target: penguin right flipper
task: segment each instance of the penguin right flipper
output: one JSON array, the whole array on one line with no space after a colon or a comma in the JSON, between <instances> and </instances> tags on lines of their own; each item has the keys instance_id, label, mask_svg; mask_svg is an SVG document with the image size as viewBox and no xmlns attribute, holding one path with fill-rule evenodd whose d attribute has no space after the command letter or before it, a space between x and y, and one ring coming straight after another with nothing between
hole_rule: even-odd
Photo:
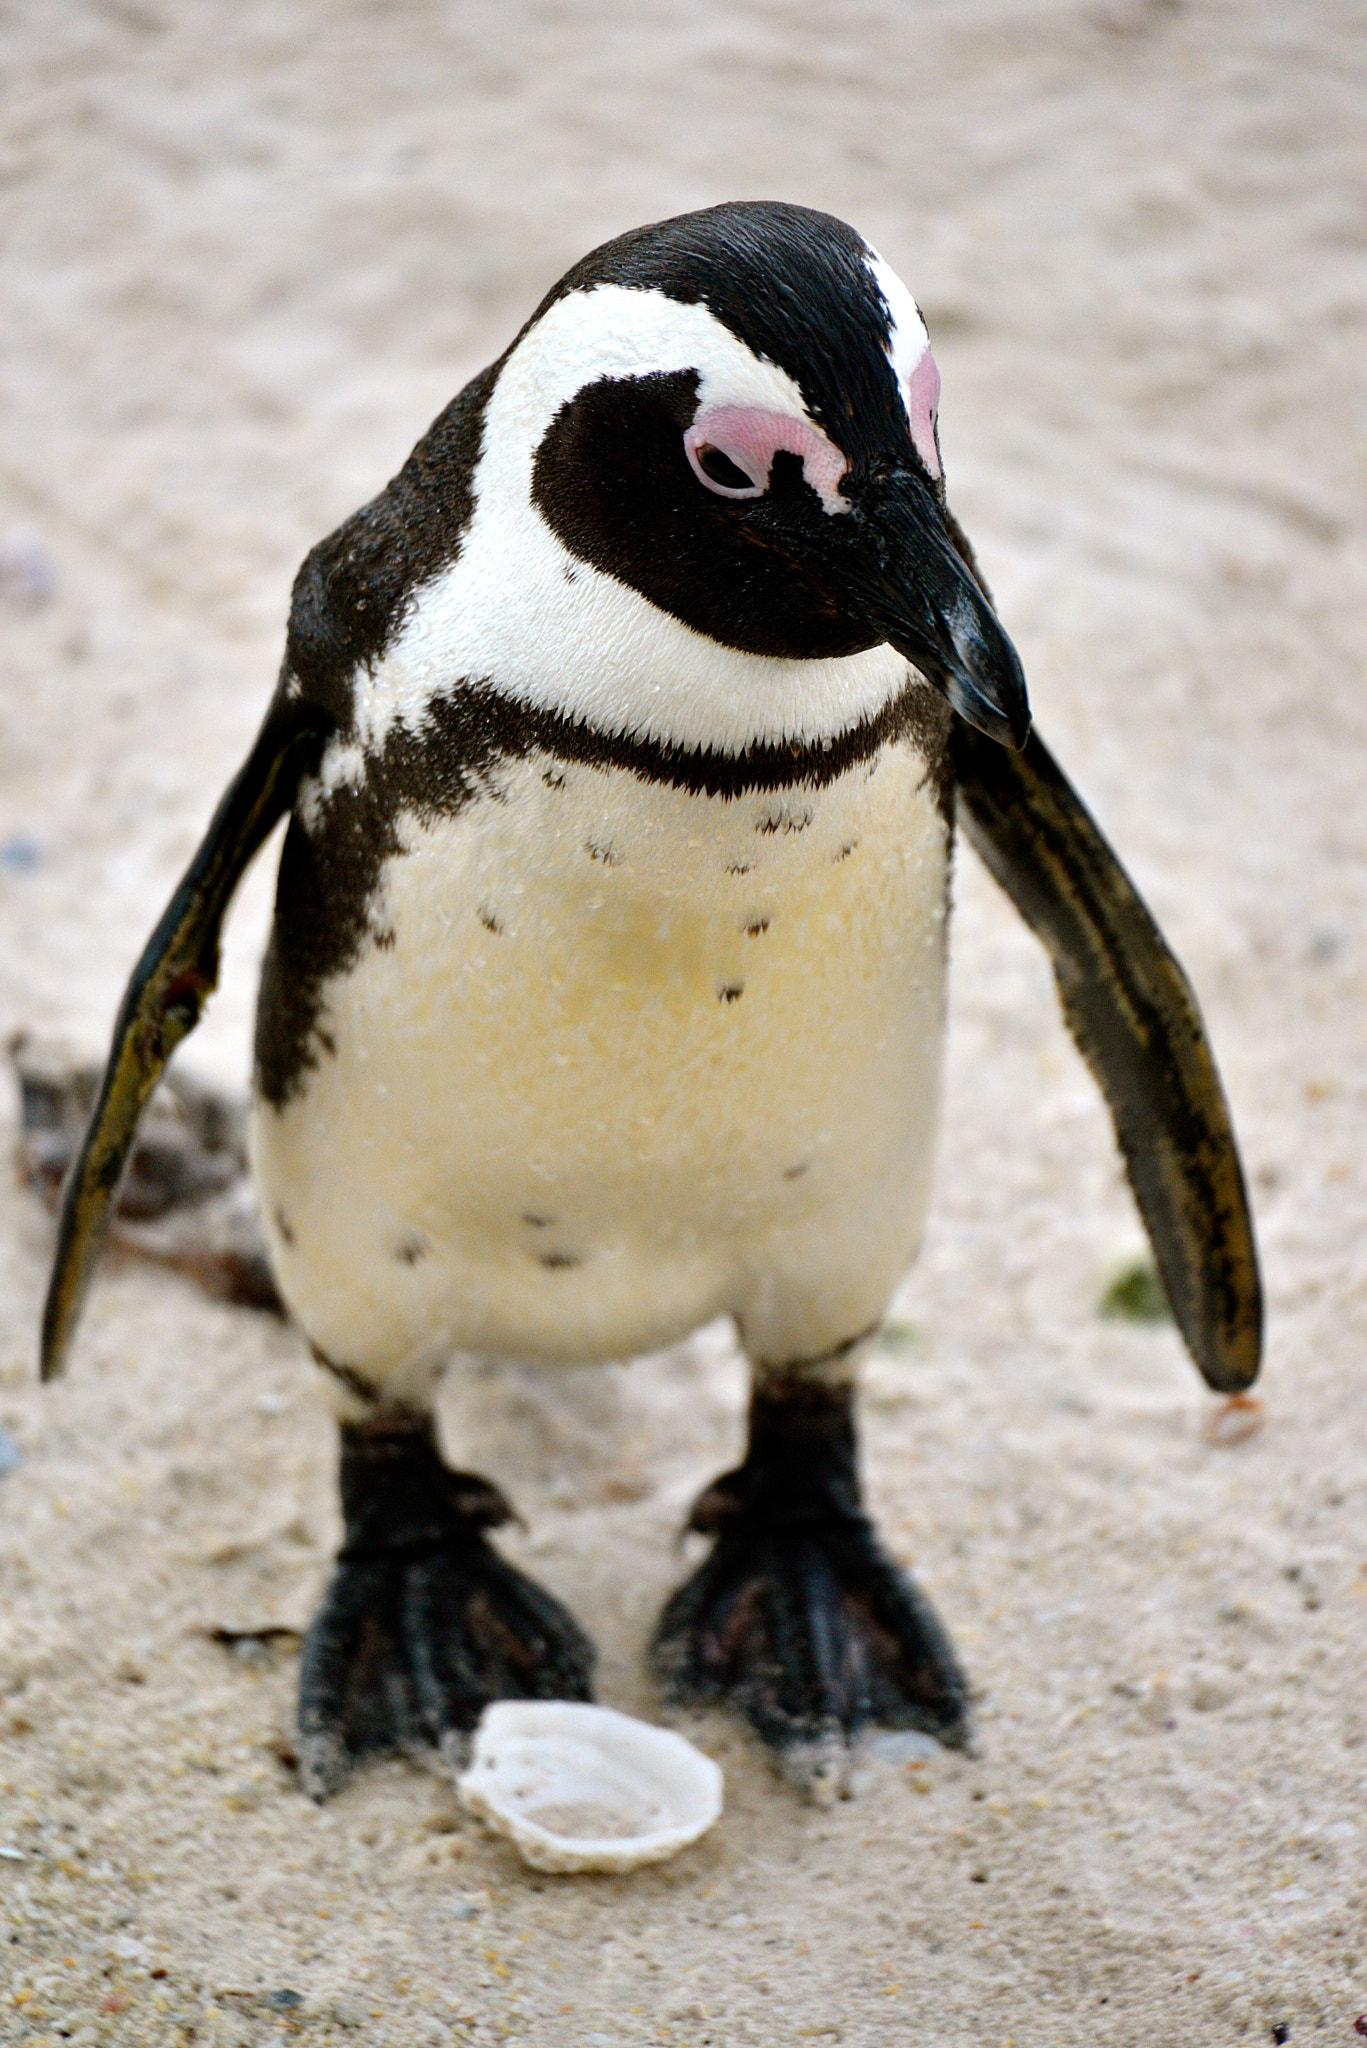
<instances>
[{"instance_id":1,"label":"penguin right flipper","mask_svg":"<svg viewBox=\"0 0 1367 2048\"><path fill-rule=\"evenodd\" d=\"M1256 1379L1262 1355L1262 1295L1253 1225L1228 1106L1195 996L1148 909L1068 779L1035 732L1020 752L1010 751L956 719L952 739L954 769L971 843L1050 953L1066 1021L1109 1105L1129 1178L1178 1326L1206 1382L1219 1393L1241 1392Z\"/></svg>"},{"instance_id":2,"label":"penguin right flipper","mask_svg":"<svg viewBox=\"0 0 1367 2048\"><path fill-rule=\"evenodd\" d=\"M176 1047L195 1026L217 979L222 921L246 868L280 818L291 808L301 776L317 752L321 736L319 717L282 691L277 697L249 757L225 793L206 834L146 946L130 980L115 1025L111 1049L94 1111L65 1188L42 1329L41 1371L44 1381L60 1374L101 1248L140 1118Z\"/></svg>"}]
</instances>

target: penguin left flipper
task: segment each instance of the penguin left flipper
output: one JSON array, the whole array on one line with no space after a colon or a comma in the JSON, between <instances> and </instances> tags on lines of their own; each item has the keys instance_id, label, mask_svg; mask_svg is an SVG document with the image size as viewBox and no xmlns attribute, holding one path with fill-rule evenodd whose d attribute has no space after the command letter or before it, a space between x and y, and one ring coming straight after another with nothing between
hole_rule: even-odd
<instances>
[{"instance_id":1,"label":"penguin left flipper","mask_svg":"<svg viewBox=\"0 0 1367 2048\"><path fill-rule=\"evenodd\" d=\"M1020 752L1001 747L956 718L951 741L954 771L970 841L1050 953L1066 1023L1107 1100L1130 1181L1178 1327L1204 1379L1219 1393L1240 1393L1256 1379L1260 1367L1263 1320L1261 1284L1252 1219L1228 1106L1194 993L1147 907L1068 779L1035 731Z\"/></svg>"},{"instance_id":2,"label":"penguin left flipper","mask_svg":"<svg viewBox=\"0 0 1367 2048\"><path fill-rule=\"evenodd\" d=\"M919 1730L948 1747L965 1748L970 1740L968 1685L945 1630L924 1594L887 1553L861 1503L856 1467L852 1380L833 1386L798 1373L767 1375L756 1384L751 1403L749 1445L744 1464L713 1482L696 1503L688 1527L717 1538L712 1553L666 1604L652 1642L652 1664L668 1696L682 1705L725 1701L746 1715L786 1777L823 1806L847 1791L851 1742L866 1727Z\"/></svg>"},{"instance_id":3,"label":"penguin left flipper","mask_svg":"<svg viewBox=\"0 0 1367 2048\"><path fill-rule=\"evenodd\" d=\"M281 691L248 758L226 792L204 838L170 900L131 977L116 1022L110 1055L86 1134L66 1184L59 1221L57 1249L44 1312L40 1357L43 1380L60 1374L108 1227L140 1118L177 1045L192 1031L218 978L221 925L234 892L256 852L294 801L299 781L322 742L318 717Z\"/></svg>"}]
</instances>

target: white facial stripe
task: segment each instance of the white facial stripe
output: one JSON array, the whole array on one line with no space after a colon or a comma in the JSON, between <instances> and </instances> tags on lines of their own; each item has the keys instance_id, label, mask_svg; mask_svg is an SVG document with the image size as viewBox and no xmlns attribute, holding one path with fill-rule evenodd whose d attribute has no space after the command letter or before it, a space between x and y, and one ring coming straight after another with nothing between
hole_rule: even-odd
<instances>
[{"instance_id":1,"label":"white facial stripe","mask_svg":"<svg viewBox=\"0 0 1367 2048\"><path fill-rule=\"evenodd\" d=\"M562 406L586 385L605 377L628 378L693 369L700 371L699 407L749 406L808 418L804 396L798 384L779 367L762 361L702 304L683 304L659 291L600 285L557 301L523 340L503 370L498 387L504 432L517 431L524 447L530 488L530 463L543 436Z\"/></svg>"},{"instance_id":2,"label":"white facial stripe","mask_svg":"<svg viewBox=\"0 0 1367 2048\"><path fill-rule=\"evenodd\" d=\"M558 302L518 346L501 373L486 410L482 456L474 483L475 511L456 562L417 593L403 627L378 665L355 679L360 742L369 750L379 746L392 723L419 726L433 698L464 682L485 682L524 703L577 719L604 733L644 738L665 745L737 754L754 745L830 739L877 712L904 686L908 664L886 646L843 659L801 661L751 655L723 647L568 552L531 500L535 450L563 404L594 380L697 368L704 407L745 406L807 419L801 389L784 371L760 361L702 305L682 305L660 293L601 286ZM340 780L351 764L341 757L330 769Z\"/></svg>"},{"instance_id":3,"label":"white facial stripe","mask_svg":"<svg viewBox=\"0 0 1367 2048\"><path fill-rule=\"evenodd\" d=\"M869 248L868 266L888 307L892 320L892 332L888 346L888 353L900 385L905 386L930 343L929 335L916 303L905 285L883 258Z\"/></svg>"},{"instance_id":4,"label":"white facial stripe","mask_svg":"<svg viewBox=\"0 0 1367 2048\"><path fill-rule=\"evenodd\" d=\"M920 311L906 286L881 256L869 247L867 264L889 309L893 326L887 350L907 412L916 446L932 476L939 476L940 466L933 431L933 401L930 408L929 425L925 398L929 380L924 374L913 388L913 381L930 348L930 338ZM933 381L938 396L938 374Z\"/></svg>"}]
</instances>

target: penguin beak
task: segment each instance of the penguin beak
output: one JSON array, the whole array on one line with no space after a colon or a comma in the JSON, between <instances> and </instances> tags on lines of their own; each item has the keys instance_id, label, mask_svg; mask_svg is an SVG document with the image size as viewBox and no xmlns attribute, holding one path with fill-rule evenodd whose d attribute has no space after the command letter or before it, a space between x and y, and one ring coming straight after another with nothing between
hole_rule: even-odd
<instances>
[{"instance_id":1,"label":"penguin beak","mask_svg":"<svg viewBox=\"0 0 1367 2048\"><path fill-rule=\"evenodd\" d=\"M956 714L994 740L1017 750L1025 745L1031 722L1025 679L1019 658L967 564L953 546L934 488L922 477L905 470L872 483L855 495L851 512L823 520L828 539L843 526L834 560L826 556L827 578L846 609L905 657L945 696Z\"/></svg>"}]
</instances>

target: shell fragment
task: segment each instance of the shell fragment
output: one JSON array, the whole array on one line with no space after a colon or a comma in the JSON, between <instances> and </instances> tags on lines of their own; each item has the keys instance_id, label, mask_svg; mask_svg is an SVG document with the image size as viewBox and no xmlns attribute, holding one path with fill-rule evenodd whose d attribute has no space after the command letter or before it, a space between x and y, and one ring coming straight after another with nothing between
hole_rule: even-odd
<instances>
[{"instance_id":1,"label":"shell fragment","mask_svg":"<svg viewBox=\"0 0 1367 2048\"><path fill-rule=\"evenodd\" d=\"M723 1777L719 1767L678 1734L606 1708L569 1702L500 1701L487 1708L476 1731L470 1768L457 1780L461 1801L493 1830L508 1835L530 1866L550 1872L621 1872L674 1855L714 1825L722 1809Z\"/></svg>"}]
</instances>

